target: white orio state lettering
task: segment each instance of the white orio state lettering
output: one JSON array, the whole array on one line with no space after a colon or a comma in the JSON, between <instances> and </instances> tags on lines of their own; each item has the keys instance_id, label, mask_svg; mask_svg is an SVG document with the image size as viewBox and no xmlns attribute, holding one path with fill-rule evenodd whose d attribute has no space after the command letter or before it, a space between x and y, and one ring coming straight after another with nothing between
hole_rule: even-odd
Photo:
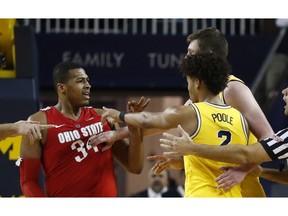
<instances>
[{"instance_id":1,"label":"white orio state lettering","mask_svg":"<svg viewBox=\"0 0 288 216\"><path fill-rule=\"evenodd\" d=\"M172 53L164 53L166 54L160 53L148 53L149 63L150 68L159 68L161 69L174 68L178 67L181 62L185 56L185 54L176 55Z\"/></svg>"},{"instance_id":2,"label":"white orio state lettering","mask_svg":"<svg viewBox=\"0 0 288 216\"><path fill-rule=\"evenodd\" d=\"M124 53L118 53L114 52L110 53L109 52L91 53L80 54L79 52L73 52L67 51L62 53L62 60L65 61L72 61L76 63L78 63L87 67L108 68L117 68L121 67L123 58L124 58Z\"/></svg>"},{"instance_id":3,"label":"white orio state lettering","mask_svg":"<svg viewBox=\"0 0 288 216\"><path fill-rule=\"evenodd\" d=\"M103 126L101 122L99 122L97 123L83 127L82 126L81 131L84 137L90 136L96 134L97 134L103 131Z\"/></svg>"},{"instance_id":4,"label":"white orio state lettering","mask_svg":"<svg viewBox=\"0 0 288 216\"><path fill-rule=\"evenodd\" d=\"M216 120L220 122L226 122L231 125L233 125L233 117L226 115L228 114L222 113L215 113L211 114L212 117L214 122L216 122Z\"/></svg>"},{"instance_id":5,"label":"white orio state lettering","mask_svg":"<svg viewBox=\"0 0 288 216\"><path fill-rule=\"evenodd\" d=\"M65 143L66 142L70 142L75 140L80 139L80 135L78 131L79 130L72 130L74 131L69 131L63 132L58 134L58 139L61 144Z\"/></svg>"},{"instance_id":6,"label":"white orio state lettering","mask_svg":"<svg viewBox=\"0 0 288 216\"><path fill-rule=\"evenodd\" d=\"M85 137L89 137L96 134L103 132L103 126L101 122L98 122L93 124L85 126L80 128L80 131L77 130L61 132L58 135L58 139L61 144L66 143L64 142L69 142L81 139L81 134Z\"/></svg>"}]
</instances>

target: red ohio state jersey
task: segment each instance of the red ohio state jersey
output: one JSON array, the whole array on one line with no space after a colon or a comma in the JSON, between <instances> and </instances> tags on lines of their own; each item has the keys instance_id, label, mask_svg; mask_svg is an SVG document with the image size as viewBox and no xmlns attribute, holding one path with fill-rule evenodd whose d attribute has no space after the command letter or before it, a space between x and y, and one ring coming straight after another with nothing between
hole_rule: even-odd
<instances>
[{"instance_id":1,"label":"red ohio state jersey","mask_svg":"<svg viewBox=\"0 0 288 216\"><path fill-rule=\"evenodd\" d=\"M117 193L112 151L111 149L101 152L101 144L96 147L89 146L89 138L93 135L106 131L111 130L108 124L102 126L101 118L92 107L82 107L80 116L76 121L65 116L54 107L48 107L40 111L45 112L47 119L47 124L54 124L61 127L53 128L48 130L47 140L43 148L43 152L41 160L45 176L45 182L46 192L48 197L116 197Z\"/></svg>"}]
</instances>

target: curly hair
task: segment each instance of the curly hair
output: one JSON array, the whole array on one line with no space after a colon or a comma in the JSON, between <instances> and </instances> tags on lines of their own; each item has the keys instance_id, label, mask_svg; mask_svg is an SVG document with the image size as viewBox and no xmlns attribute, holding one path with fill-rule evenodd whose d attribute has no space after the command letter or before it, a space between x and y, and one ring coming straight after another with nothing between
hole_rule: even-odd
<instances>
[{"instance_id":1,"label":"curly hair","mask_svg":"<svg viewBox=\"0 0 288 216\"><path fill-rule=\"evenodd\" d=\"M211 51L216 54L222 57L222 58L226 58L228 54L228 42L224 35L216 28L212 27L208 27L208 28L198 30L198 31L192 34L188 35L187 40L188 46L193 40L198 40L198 45L201 53L202 52L206 52Z\"/></svg>"},{"instance_id":2,"label":"curly hair","mask_svg":"<svg viewBox=\"0 0 288 216\"><path fill-rule=\"evenodd\" d=\"M180 65L180 71L184 77L188 76L192 78L197 78L205 83L209 91L210 91L215 95L224 90L227 85L228 79L229 74L230 75L231 71L231 67L227 60L222 58L215 54L210 52L209 53L197 53L193 55L185 57Z\"/></svg>"}]
</instances>

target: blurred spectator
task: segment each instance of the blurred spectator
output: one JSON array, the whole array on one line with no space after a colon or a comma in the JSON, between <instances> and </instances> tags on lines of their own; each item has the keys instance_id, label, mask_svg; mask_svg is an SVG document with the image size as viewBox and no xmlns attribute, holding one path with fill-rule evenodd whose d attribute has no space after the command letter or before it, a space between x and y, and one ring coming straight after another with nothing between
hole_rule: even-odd
<instances>
[{"instance_id":1,"label":"blurred spectator","mask_svg":"<svg viewBox=\"0 0 288 216\"><path fill-rule=\"evenodd\" d=\"M148 175L149 185L147 188L147 189L140 191L132 195L132 197L147 197L151 198L162 197L162 194L168 191L168 189L169 175L167 170L165 170L159 174L155 174L149 170Z\"/></svg>"},{"instance_id":2,"label":"blurred spectator","mask_svg":"<svg viewBox=\"0 0 288 216\"><path fill-rule=\"evenodd\" d=\"M177 184L174 180L174 184L170 183L169 186L169 187L168 191L162 194L162 197L184 197L184 189L185 177L185 173L184 169L183 169L179 171L180 184Z\"/></svg>"}]
</instances>

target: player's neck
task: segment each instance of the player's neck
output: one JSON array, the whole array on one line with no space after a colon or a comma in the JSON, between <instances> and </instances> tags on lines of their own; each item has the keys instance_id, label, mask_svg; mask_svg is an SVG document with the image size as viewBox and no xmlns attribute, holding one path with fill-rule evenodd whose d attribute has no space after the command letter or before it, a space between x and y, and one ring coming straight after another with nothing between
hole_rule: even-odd
<instances>
[{"instance_id":1,"label":"player's neck","mask_svg":"<svg viewBox=\"0 0 288 216\"><path fill-rule=\"evenodd\" d=\"M203 97L203 102L208 102L210 103L222 105L223 103L220 99L218 95L207 95L204 99Z\"/></svg>"},{"instance_id":2,"label":"player's neck","mask_svg":"<svg viewBox=\"0 0 288 216\"><path fill-rule=\"evenodd\" d=\"M61 113L65 116L72 119L77 120L81 114L81 107L74 107L70 104L69 103L65 103L58 101L58 102L54 107Z\"/></svg>"}]
</instances>

